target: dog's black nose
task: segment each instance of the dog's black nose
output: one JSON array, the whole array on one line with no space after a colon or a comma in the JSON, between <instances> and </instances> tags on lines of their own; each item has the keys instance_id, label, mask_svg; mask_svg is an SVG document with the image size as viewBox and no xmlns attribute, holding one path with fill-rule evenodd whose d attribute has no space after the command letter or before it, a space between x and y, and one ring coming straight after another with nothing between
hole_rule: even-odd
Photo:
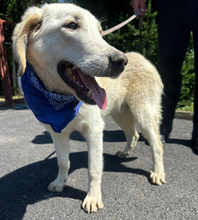
<instances>
[{"instance_id":1,"label":"dog's black nose","mask_svg":"<svg viewBox=\"0 0 198 220\"><path fill-rule=\"evenodd\" d=\"M124 66L122 65L126 66L128 62L128 59L125 55L121 54L114 54L110 56L110 58L111 66L112 64L115 69L120 69L122 67Z\"/></svg>"},{"instance_id":2,"label":"dog's black nose","mask_svg":"<svg viewBox=\"0 0 198 220\"><path fill-rule=\"evenodd\" d=\"M124 58L124 62L122 63L126 66L128 63L128 59L125 55Z\"/></svg>"},{"instance_id":3,"label":"dog's black nose","mask_svg":"<svg viewBox=\"0 0 198 220\"><path fill-rule=\"evenodd\" d=\"M128 58L123 54L122 54L114 53L116 54L112 54L109 58L111 71L113 71L120 72L120 73L124 70L124 66L126 66L128 62Z\"/></svg>"}]
</instances>

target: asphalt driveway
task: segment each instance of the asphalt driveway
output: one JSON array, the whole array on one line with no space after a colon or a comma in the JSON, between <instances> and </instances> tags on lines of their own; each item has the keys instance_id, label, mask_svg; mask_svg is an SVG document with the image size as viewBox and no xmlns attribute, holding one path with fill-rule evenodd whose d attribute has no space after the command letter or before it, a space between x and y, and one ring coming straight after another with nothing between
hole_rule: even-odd
<instances>
[{"instance_id":1,"label":"asphalt driveway","mask_svg":"<svg viewBox=\"0 0 198 220\"><path fill-rule=\"evenodd\" d=\"M152 166L150 147L146 145L141 137L131 156L126 159L117 158L114 154L125 146L125 138L123 133L110 117L107 119L106 128L104 132L104 172L102 182L102 188L104 207L96 213L88 214L81 209L81 205L82 201L86 195L88 180L87 169L87 148L86 143L80 134L75 132L71 135L70 148L70 155L71 165L68 185L61 193L50 193L47 189L48 184L55 179L58 170L56 157L50 135L45 130L34 117L30 110L22 108L24 107L19 105L11 109L0 109L0 219L15 220L48 220L52 219L59 220L81 220L86 219L90 220L95 219L109 220L113 219L134 220L154 220L158 219L177 220L187 219L194 220L198 219L198 156L191 150L190 143L192 128L192 122L188 120L175 119L173 131L170 139L168 143L164 144L164 160L167 183L161 186L152 185L148 179L150 170Z\"/></svg>"}]
</instances>

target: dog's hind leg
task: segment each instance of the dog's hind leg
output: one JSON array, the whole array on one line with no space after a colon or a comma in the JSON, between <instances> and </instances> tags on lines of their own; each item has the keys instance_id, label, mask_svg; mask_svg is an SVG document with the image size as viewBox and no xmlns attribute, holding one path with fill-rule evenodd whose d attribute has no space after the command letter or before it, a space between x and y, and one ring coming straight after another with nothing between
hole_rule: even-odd
<instances>
[{"instance_id":1,"label":"dog's hind leg","mask_svg":"<svg viewBox=\"0 0 198 220\"><path fill-rule=\"evenodd\" d=\"M69 159L69 135L65 133L64 134L54 133L56 132L51 132L51 134L54 144L56 152L58 162L59 170L57 178L52 182L50 184L48 187L48 190L53 192L55 191L59 192L63 190L64 186L66 186L66 184L68 176L68 172L70 164Z\"/></svg>"},{"instance_id":2,"label":"dog's hind leg","mask_svg":"<svg viewBox=\"0 0 198 220\"><path fill-rule=\"evenodd\" d=\"M125 157L129 156L130 152L136 145L138 138L139 140L139 135L136 130L135 127L133 116L129 109L126 109L124 112L120 113L114 113L111 115L115 122L121 127L125 134L127 143L123 151L118 151L115 155L121 158L127 158Z\"/></svg>"},{"instance_id":3,"label":"dog's hind leg","mask_svg":"<svg viewBox=\"0 0 198 220\"><path fill-rule=\"evenodd\" d=\"M148 141L151 148L153 159L153 169L151 172L150 177L151 181L155 184L160 185L165 182L165 177L163 161L163 151L162 144L160 140L159 131L159 121L157 118L158 113L152 114L151 112L147 111L142 111L142 109L140 113L139 111L138 114L136 118L136 120L143 135Z\"/></svg>"}]
</instances>

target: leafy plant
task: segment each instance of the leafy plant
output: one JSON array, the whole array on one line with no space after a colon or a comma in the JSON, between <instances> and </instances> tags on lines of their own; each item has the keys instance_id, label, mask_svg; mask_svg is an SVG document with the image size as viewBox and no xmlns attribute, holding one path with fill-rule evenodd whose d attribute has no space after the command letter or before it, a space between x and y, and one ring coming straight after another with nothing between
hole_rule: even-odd
<instances>
[{"instance_id":1,"label":"leafy plant","mask_svg":"<svg viewBox=\"0 0 198 220\"><path fill-rule=\"evenodd\" d=\"M192 33L191 32L191 34L189 44L186 55L183 65L182 70L183 79L182 80L182 85L181 89L180 100L177 106L179 108L181 108L187 106L192 106L192 104L194 100L195 81L194 58L193 38Z\"/></svg>"},{"instance_id":2,"label":"leafy plant","mask_svg":"<svg viewBox=\"0 0 198 220\"><path fill-rule=\"evenodd\" d=\"M143 28L144 29L140 30L136 27L138 26L138 21L133 21L126 26L118 30L117 32L109 34L106 38L107 42L119 49L125 52L134 51L138 52L142 54L154 64L158 66L158 28L156 21L157 11L153 12L152 13L151 0L149 0L148 9L148 11L145 16L143 22ZM119 23L125 20L130 16L127 12L126 14L120 13L119 17L118 22Z\"/></svg>"},{"instance_id":3,"label":"leafy plant","mask_svg":"<svg viewBox=\"0 0 198 220\"><path fill-rule=\"evenodd\" d=\"M157 18L156 1L147 0L148 4L147 7L148 11L144 17L143 24L143 29L141 30L138 29L138 20L136 19L120 29L104 37L107 42L113 46L124 52L134 51L138 52L142 54L148 59L158 68L158 31ZM107 0L97 0L93 1L89 0L77 0L73 1L61 0L37 0L37 6L41 6L43 3L62 2L74 2L81 6L90 10L98 18L102 17L102 20L106 19L108 20L104 23L103 30L107 29L129 18L133 13L131 5L131 0L113 0L115 1ZM183 77L180 100L177 107L181 109L193 108L193 102L195 86L194 57L194 51L193 38L191 33L189 45L183 65L182 71ZM32 5L32 0L0 0L0 18L6 20L15 22L19 22L22 14L23 14L27 7ZM11 48L7 48L10 70L11 73L12 61L12 57ZM6 30L5 33L6 41L11 41L11 33Z\"/></svg>"},{"instance_id":4,"label":"leafy plant","mask_svg":"<svg viewBox=\"0 0 198 220\"><path fill-rule=\"evenodd\" d=\"M157 19L157 11L152 11L152 2L153 1L149 0L148 5L148 11L144 18L143 26L143 30L140 31L137 27L137 21L133 21L126 26L115 32L110 34L106 38L107 42L119 49L125 52L134 51L138 52L144 55L148 59L158 68L158 57L159 53L158 46L158 25L156 21ZM183 65L182 70L183 77L181 91L180 100L178 103L177 107L183 110L190 109L192 110L193 106L195 85L194 60L194 50L192 32L191 34L189 44L186 55ZM129 17L129 14L125 14L121 12L118 16L117 23L121 22Z\"/></svg>"}]
</instances>

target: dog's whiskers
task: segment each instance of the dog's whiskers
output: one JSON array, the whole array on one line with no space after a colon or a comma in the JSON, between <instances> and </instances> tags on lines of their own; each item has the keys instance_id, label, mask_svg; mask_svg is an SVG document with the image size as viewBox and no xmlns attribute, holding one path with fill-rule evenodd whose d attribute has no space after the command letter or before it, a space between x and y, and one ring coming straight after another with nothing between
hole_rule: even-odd
<instances>
[{"instance_id":1,"label":"dog's whiskers","mask_svg":"<svg viewBox=\"0 0 198 220\"><path fill-rule=\"evenodd\" d=\"M100 24L101 23L105 21L107 21L107 19L108 15L106 14L104 14L99 20Z\"/></svg>"}]
</instances>

